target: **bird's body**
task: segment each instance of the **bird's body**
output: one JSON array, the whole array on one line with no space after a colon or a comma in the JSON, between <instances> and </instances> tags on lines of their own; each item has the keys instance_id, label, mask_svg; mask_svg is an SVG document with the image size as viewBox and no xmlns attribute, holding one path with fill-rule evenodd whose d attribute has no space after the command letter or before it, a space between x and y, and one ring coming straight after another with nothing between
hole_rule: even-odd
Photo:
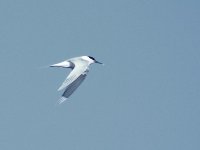
<instances>
[{"instance_id":1,"label":"bird's body","mask_svg":"<svg viewBox=\"0 0 200 150\"><path fill-rule=\"evenodd\" d=\"M60 104L69 98L69 97L79 86L84 80L86 78L87 74L89 71L89 66L94 63L97 63L102 64L94 59L93 57L89 56L80 56L82 57L77 57L69 59L65 61L55 64L54 64L49 67L56 67L69 68L73 69L62 84L59 88L58 91L65 89L64 93L62 95L61 99L59 100L59 104Z\"/></svg>"}]
</instances>

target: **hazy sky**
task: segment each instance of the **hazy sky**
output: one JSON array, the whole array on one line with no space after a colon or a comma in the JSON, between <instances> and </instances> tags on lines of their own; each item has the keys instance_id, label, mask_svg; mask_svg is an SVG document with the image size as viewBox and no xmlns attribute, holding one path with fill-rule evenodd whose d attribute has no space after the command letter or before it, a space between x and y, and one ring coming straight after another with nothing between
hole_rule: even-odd
<instances>
[{"instance_id":1,"label":"hazy sky","mask_svg":"<svg viewBox=\"0 0 200 150\"><path fill-rule=\"evenodd\" d=\"M200 128L200 18L200 2L196 0L169 0L165 1L155 0L74 0L0 0L0 66L1 70L0 77L0 150L7 150L139 150L199 150ZM97 65L92 65L87 78L69 100L58 107L56 103L62 93L56 91L70 70L57 68L44 68L44 66L59 62L69 58L83 55L89 55L106 64L105 66Z\"/></svg>"}]
</instances>

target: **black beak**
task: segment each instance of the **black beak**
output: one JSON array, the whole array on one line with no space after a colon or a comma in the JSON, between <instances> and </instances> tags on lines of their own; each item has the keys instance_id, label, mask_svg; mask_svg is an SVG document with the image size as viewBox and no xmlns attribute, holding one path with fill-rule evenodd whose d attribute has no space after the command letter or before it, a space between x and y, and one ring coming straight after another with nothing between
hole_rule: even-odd
<instances>
[{"instance_id":1,"label":"black beak","mask_svg":"<svg viewBox=\"0 0 200 150\"><path fill-rule=\"evenodd\" d=\"M95 63L102 64L104 64L100 62L95 60Z\"/></svg>"}]
</instances>

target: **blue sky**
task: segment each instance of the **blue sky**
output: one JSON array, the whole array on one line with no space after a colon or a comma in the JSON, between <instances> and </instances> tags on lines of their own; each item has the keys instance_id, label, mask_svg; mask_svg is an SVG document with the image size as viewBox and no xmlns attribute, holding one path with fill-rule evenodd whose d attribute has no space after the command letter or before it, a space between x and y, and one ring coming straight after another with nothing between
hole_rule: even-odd
<instances>
[{"instance_id":1,"label":"blue sky","mask_svg":"<svg viewBox=\"0 0 200 150\"><path fill-rule=\"evenodd\" d=\"M195 0L187 1L170 0L166 1L153 0L149 1L129 0L107 0L95 1L87 0L83 1L79 0L74 1L54 0L26 1L28 0L10 1L0 0L0 65L1 71L0 75L1 81L0 87L1 91L0 100L0 149L7 150L17 149L22 150L53 150L57 149L86 150L134 150L161 150L177 149L186 150L190 149L195 150L200 149L199 141L200 137L200 121L199 117L200 111L200 82L199 78L200 56L200 20L199 16L200 12L199 6L200 2ZM107 65L92 65L88 77L74 94L70 98L70 100L59 106L55 105L62 92L56 91L70 70L53 68L42 68L46 66L73 57L82 55L90 55Z\"/></svg>"}]
</instances>

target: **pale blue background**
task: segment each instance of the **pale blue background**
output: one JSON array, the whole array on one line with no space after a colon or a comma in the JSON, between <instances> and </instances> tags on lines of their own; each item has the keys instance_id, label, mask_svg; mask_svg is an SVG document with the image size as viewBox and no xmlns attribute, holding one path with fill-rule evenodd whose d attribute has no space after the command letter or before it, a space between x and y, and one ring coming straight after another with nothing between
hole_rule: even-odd
<instances>
[{"instance_id":1,"label":"pale blue background","mask_svg":"<svg viewBox=\"0 0 200 150\"><path fill-rule=\"evenodd\" d=\"M0 150L7 150L139 150L200 150L200 42L200 2L196 0L169 0L165 1L157 0L74 0L0 0L0 87L1 91L0 98ZM83 55L90 55L105 63L105 66L93 65L87 78L77 91L71 96L69 101L60 106L55 105L62 93L56 91L70 70L43 67L69 58Z\"/></svg>"}]
</instances>

